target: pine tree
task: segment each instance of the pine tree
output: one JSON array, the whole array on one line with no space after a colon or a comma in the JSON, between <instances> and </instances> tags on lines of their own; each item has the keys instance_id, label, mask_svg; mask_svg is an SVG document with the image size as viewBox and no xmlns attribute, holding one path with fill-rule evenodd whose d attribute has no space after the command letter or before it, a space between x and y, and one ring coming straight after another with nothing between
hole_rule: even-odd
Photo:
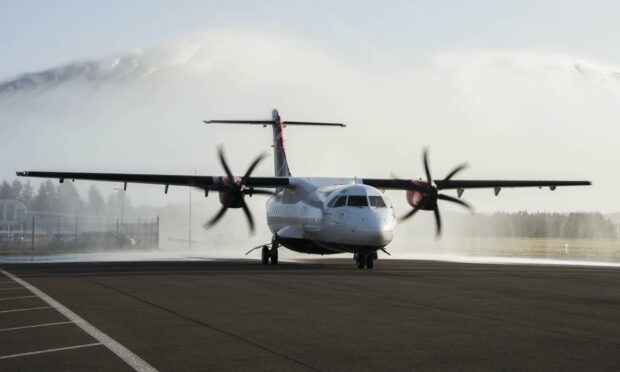
<instances>
[{"instance_id":1,"label":"pine tree","mask_svg":"<svg viewBox=\"0 0 620 372\"><path fill-rule=\"evenodd\" d=\"M87 214L99 216L105 213L105 202L102 194L94 184L89 187L88 191L88 195Z\"/></svg>"},{"instance_id":2,"label":"pine tree","mask_svg":"<svg viewBox=\"0 0 620 372\"><path fill-rule=\"evenodd\" d=\"M12 193L12 189L9 183L5 180L0 185L0 199L11 199L13 198Z\"/></svg>"},{"instance_id":3,"label":"pine tree","mask_svg":"<svg viewBox=\"0 0 620 372\"><path fill-rule=\"evenodd\" d=\"M34 211L45 212L54 212L52 208L56 205L56 189L53 183L49 179L40 185L40 186L36 196L32 199L31 207Z\"/></svg>"},{"instance_id":4,"label":"pine tree","mask_svg":"<svg viewBox=\"0 0 620 372\"><path fill-rule=\"evenodd\" d=\"M25 184L23 184L23 187L20 194L19 199L21 202L29 208L32 201L34 195L34 191L32 186L30 180L27 180Z\"/></svg>"},{"instance_id":5,"label":"pine tree","mask_svg":"<svg viewBox=\"0 0 620 372\"><path fill-rule=\"evenodd\" d=\"M82 213L84 208L84 203L79 194L79 193L72 182L64 182L59 185L56 190L56 197L55 202L52 209L56 212L59 213L77 215Z\"/></svg>"}]
</instances>

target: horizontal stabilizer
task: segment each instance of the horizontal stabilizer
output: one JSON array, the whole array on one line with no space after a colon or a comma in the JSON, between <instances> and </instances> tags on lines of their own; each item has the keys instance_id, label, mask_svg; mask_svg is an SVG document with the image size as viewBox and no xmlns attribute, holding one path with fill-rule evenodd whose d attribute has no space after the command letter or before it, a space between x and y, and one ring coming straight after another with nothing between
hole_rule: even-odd
<instances>
[{"instance_id":1,"label":"horizontal stabilizer","mask_svg":"<svg viewBox=\"0 0 620 372\"><path fill-rule=\"evenodd\" d=\"M202 121L207 124L234 124L257 125L264 125L262 126L278 124L276 123L278 122L271 120L209 120ZM327 126L346 127L346 125L342 123L335 123L313 122L289 121L282 121L283 126L293 125L306 126Z\"/></svg>"}]
</instances>

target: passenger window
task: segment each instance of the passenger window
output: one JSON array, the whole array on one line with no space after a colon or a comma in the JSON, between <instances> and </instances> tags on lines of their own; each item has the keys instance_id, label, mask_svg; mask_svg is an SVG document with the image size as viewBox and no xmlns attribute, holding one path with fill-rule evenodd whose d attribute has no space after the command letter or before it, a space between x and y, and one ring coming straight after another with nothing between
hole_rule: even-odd
<instances>
[{"instance_id":1,"label":"passenger window","mask_svg":"<svg viewBox=\"0 0 620 372\"><path fill-rule=\"evenodd\" d=\"M384 208L387 206L386 205L382 197L380 196L370 196L368 197L370 206L378 208Z\"/></svg>"},{"instance_id":2,"label":"passenger window","mask_svg":"<svg viewBox=\"0 0 620 372\"><path fill-rule=\"evenodd\" d=\"M347 206L361 207L368 206L368 201L366 197L367 196L355 196L351 195L350 197L349 195Z\"/></svg>"},{"instance_id":3,"label":"passenger window","mask_svg":"<svg viewBox=\"0 0 620 372\"><path fill-rule=\"evenodd\" d=\"M341 207L346 205L347 196L345 195L341 195L334 202L332 207L335 208Z\"/></svg>"}]
</instances>

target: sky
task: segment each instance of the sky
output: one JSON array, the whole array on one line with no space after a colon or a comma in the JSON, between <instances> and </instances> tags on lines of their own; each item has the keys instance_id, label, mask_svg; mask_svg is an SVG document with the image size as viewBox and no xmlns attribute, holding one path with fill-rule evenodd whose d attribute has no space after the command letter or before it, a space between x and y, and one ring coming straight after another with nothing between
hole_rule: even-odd
<instances>
[{"instance_id":1,"label":"sky","mask_svg":"<svg viewBox=\"0 0 620 372\"><path fill-rule=\"evenodd\" d=\"M240 174L258 153L270 150L270 132L261 128L206 127L201 120L219 118L267 118L276 106L286 120L345 121L347 129L286 128L288 160L294 175L422 178L421 151L429 146L434 177L439 179L464 160L472 167L461 175L469 179L584 179L594 181L593 187L550 190L503 190L497 198L491 190L466 192L464 197L480 211L620 211L615 190L619 181L617 143L620 133L620 50L615 48L620 2L524 1L510 3L491 1L324 1L226 1L109 1L97 3L78 1L0 1L0 135L3 139L0 178L11 178L16 170L49 170L154 173L187 173L194 167L200 174L221 175L216 159L216 146L223 143L234 169ZM138 203L164 203L186 200L187 190L173 190L166 196L155 186L136 185L129 188L130 197ZM272 175L268 160L255 174ZM394 192L389 196L404 208L404 196ZM212 197L203 208L216 210L217 204ZM261 201L251 201L260 212Z\"/></svg>"}]
</instances>

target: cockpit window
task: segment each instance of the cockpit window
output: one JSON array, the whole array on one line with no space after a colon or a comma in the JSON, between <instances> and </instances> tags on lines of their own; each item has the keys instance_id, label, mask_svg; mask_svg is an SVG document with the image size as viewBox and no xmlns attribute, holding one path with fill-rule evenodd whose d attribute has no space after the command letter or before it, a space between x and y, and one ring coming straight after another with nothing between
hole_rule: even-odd
<instances>
[{"instance_id":1,"label":"cockpit window","mask_svg":"<svg viewBox=\"0 0 620 372\"><path fill-rule=\"evenodd\" d=\"M372 207L381 208L386 208L386 205L382 197L380 196L368 196L370 206Z\"/></svg>"},{"instance_id":2,"label":"cockpit window","mask_svg":"<svg viewBox=\"0 0 620 372\"><path fill-rule=\"evenodd\" d=\"M356 196L350 195L348 199L348 201L347 206L362 207L368 206L368 201L366 196Z\"/></svg>"},{"instance_id":3,"label":"cockpit window","mask_svg":"<svg viewBox=\"0 0 620 372\"><path fill-rule=\"evenodd\" d=\"M345 206L346 204L347 196L345 195L341 195L333 200L330 206L331 208L335 208Z\"/></svg>"}]
</instances>

